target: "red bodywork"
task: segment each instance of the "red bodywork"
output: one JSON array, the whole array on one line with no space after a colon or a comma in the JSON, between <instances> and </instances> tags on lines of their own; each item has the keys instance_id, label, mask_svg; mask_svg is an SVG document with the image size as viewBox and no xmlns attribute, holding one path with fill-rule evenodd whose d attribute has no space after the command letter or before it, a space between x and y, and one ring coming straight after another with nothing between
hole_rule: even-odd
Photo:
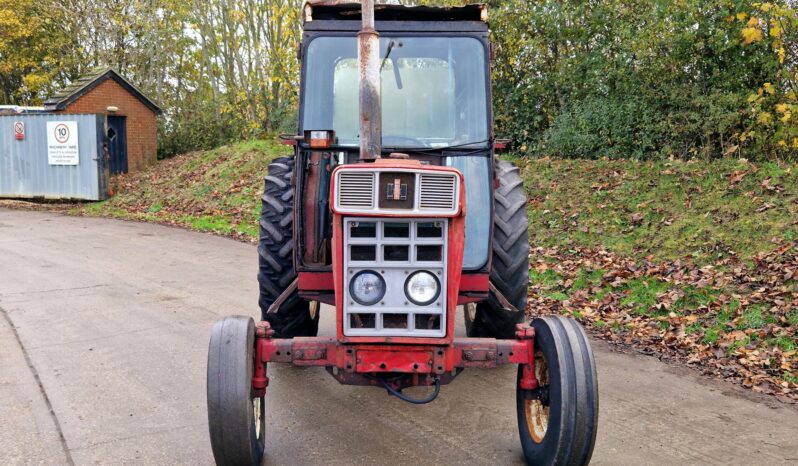
<instances>
[{"instance_id":1,"label":"red bodywork","mask_svg":"<svg viewBox=\"0 0 798 466\"><path fill-rule=\"evenodd\" d=\"M332 261L334 285L336 297L336 319L338 340L342 342L417 344L448 344L454 339L454 318L459 290L464 248L465 203L464 182L462 174L454 168L438 166L425 166L414 160L379 159L373 163L342 166L348 169L357 169L372 170L376 167L384 169L414 169L435 172L455 173L460 179L460 204L456 212L448 217L450 221L448 231L448 261L447 272L448 282L445 286L447 299L446 309L448 318L445 338L389 337L346 337L343 332L343 291L344 286L343 255L343 214L335 210L335 203L331 200L333 215L333 254ZM360 217L395 218L414 218L425 217L425 215L403 213L397 210L398 213L356 214ZM336 174L334 171L330 191L332 199L336 190ZM429 214L429 218L448 218L439 214Z\"/></svg>"},{"instance_id":2,"label":"red bodywork","mask_svg":"<svg viewBox=\"0 0 798 466\"><path fill-rule=\"evenodd\" d=\"M449 382L465 367L491 368L503 364L522 364L524 368L520 384L523 389L533 389L538 386L534 376L534 330L527 324L518 324L515 341L479 338L455 338L456 305L472 302L471 298L460 296L464 242L465 208L464 180L460 171L450 167L423 165L417 160L379 159L373 163L341 166L347 169L398 169L455 173L460 179L459 208L452 215L429 214L430 218L449 218L446 296L446 333L443 338L386 336L345 336L343 330L344 286L343 253L343 213L336 211L334 199L336 175L332 176L330 205L333 211L332 272L314 273L300 273L298 284L300 292L310 293L330 289L329 282L333 282L335 293L336 321L336 337L300 337L292 339L274 339L268 322L258 322L256 336L256 361L253 385L256 391L263 391L267 385L266 362L290 363L299 366L325 366L342 384L379 385L374 375L382 373L408 374L392 383L399 389L408 386L433 384L436 380L444 384ZM488 274L467 275L463 284L466 290L482 291L488 288ZM426 215L383 212L372 214L357 213L359 217L373 216L383 218L418 218Z\"/></svg>"},{"instance_id":3,"label":"red bodywork","mask_svg":"<svg viewBox=\"0 0 798 466\"><path fill-rule=\"evenodd\" d=\"M397 382L397 388L403 388L407 386L430 385L437 379L444 384L448 383L465 367L493 368L505 364L523 364L523 371L519 386L530 391L538 386L534 374L534 330L527 324L518 324L515 340L501 340L486 338L455 338L447 345L421 344L397 344L343 343L332 337L299 337L292 339L271 339L273 333L268 322L260 321L256 328L256 361L252 387L258 392L264 390L268 384L266 373L266 362L288 363L298 366L322 366L327 368L340 383L356 385L379 385L372 376L381 373L405 373L412 377Z\"/></svg>"}]
</instances>

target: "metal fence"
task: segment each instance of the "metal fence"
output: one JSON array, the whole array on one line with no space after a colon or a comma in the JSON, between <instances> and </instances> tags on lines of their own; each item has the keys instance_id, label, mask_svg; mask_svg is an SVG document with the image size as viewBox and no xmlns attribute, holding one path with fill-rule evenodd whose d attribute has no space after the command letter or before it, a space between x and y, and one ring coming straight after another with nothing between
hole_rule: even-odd
<instances>
[{"instance_id":1,"label":"metal fence","mask_svg":"<svg viewBox=\"0 0 798 466\"><path fill-rule=\"evenodd\" d=\"M103 200L108 197L108 173L104 147L105 116L99 115L36 114L16 115L0 115L0 197L13 198L29 198Z\"/></svg>"}]
</instances>

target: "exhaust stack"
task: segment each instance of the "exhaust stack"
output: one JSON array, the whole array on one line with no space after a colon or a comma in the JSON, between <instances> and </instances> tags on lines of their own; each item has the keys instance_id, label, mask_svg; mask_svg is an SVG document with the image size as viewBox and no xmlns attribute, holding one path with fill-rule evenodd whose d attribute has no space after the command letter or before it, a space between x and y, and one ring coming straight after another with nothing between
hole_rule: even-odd
<instances>
[{"instance_id":1,"label":"exhaust stack","mask_svg":"<svg viewBox=\"0 0 798 466\"><path fill-rule=\"evenodd\" d=\"M381 117L379 53L380 49L379 33L375 30L374 7L374 0L361 0L362 29L357 34L358 42L359 93L360 153L360 160L373 160L381 157Z\"/></svg>"}]
</instances>

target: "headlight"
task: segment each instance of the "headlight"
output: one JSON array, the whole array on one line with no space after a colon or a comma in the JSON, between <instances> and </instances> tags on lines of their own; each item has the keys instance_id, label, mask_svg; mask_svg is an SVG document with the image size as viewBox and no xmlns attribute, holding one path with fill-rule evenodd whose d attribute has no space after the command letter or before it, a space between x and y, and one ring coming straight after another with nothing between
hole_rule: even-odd
<instances>
[{"instance_id":1,"label":"headlight","mask_svg":"<svg viewBox=\"0 0 798 466\"><path fill-rule=\"evenodd\" d=\"M386 286L385 281L382 276L373 271L366 270L356 273L350 282L349 288L350 294L356 302L362 305L367 306L373 305L379 301L384 297L386 290Z\"/></svg>"},{"instance_id":2,"label":"headlight","mask_svg":"<svg viewBox=\"0 0 798 466\"><path fill-rule=\"evenodd\" d=\"M440 293L440 283L437 277L431 273L426 271L418 271L409 276L405 283L405 292L408 299L418 306L425 306L430 304L437 299Z\"/></svg>"}]
</instances>

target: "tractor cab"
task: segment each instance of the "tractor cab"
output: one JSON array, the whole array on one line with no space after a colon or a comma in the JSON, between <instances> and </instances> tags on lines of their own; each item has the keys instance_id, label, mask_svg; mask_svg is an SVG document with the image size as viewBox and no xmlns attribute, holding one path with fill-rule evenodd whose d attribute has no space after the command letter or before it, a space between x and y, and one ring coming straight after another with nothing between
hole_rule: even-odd
<instances>
[{"instance_id":1,"label":"tractor cab","mask_svg":"<svg viewBox=\"0 0 798 466\"><path fill-rule=\"evenodd\" d=\"M557 316L526 319L529 256L527 200L519 170L509 162L496 159L492 115L488 15L485 5L444 8L374 5L373 1L311 0L302 7L303 31L298 56L301 68L298 132L284 139L293 146L294 154L273 160L265 177L258 249L261 320L256 323L251 317L235 316L219 320L212 331L208 360L208 404L211 444L218 464L259 464L265 446L268 363L324 367L339 383L379 387L402 400L417 404L431 403L464 369L518 365L516 386L518 422L522 448L528 464L587 464L596 434L598 404L595 367L586 334L574 320ZM408 397L403 388L430 386L429 396ZM318 332L322 312L334 319L334 331ZM465 338L456 330L464 322Z\"/></svg>"},{"instance_id":2,"label":"tractor cab","mask_svg":"<svg viewBox=\"0 0 798 466\"><path fill-rule=\"evenodd\" d=\"M474 211L490 215L493 203L491 185L493 181L493 142L490 91L490 47L485 5L477 5L448 9L379 5L375 10L376 27L378 31L381 135L379 157L390 158L392 154L402 154L427 166L453 167L464 175L466 204ZM309 136L298 142L297 158L318 162L327 171L339 165L364 162L360 154L359 70L358 61L359 40L357 35L361 28L360 4L332 5L313 1L304 7L304 31L300 50L301 68L299 134ZM317 213L326 209L328 182L322 174L306 164L300 177L321 181L320 186L303 182L302 234L299 257L300 267L312 268L331 264L331 229L327 220L318 221ZM462 291L474 298L487 298L491 225L475 216L466 216L466 240L463 269L471 284Z\"/></svg>"}]
</instances>

